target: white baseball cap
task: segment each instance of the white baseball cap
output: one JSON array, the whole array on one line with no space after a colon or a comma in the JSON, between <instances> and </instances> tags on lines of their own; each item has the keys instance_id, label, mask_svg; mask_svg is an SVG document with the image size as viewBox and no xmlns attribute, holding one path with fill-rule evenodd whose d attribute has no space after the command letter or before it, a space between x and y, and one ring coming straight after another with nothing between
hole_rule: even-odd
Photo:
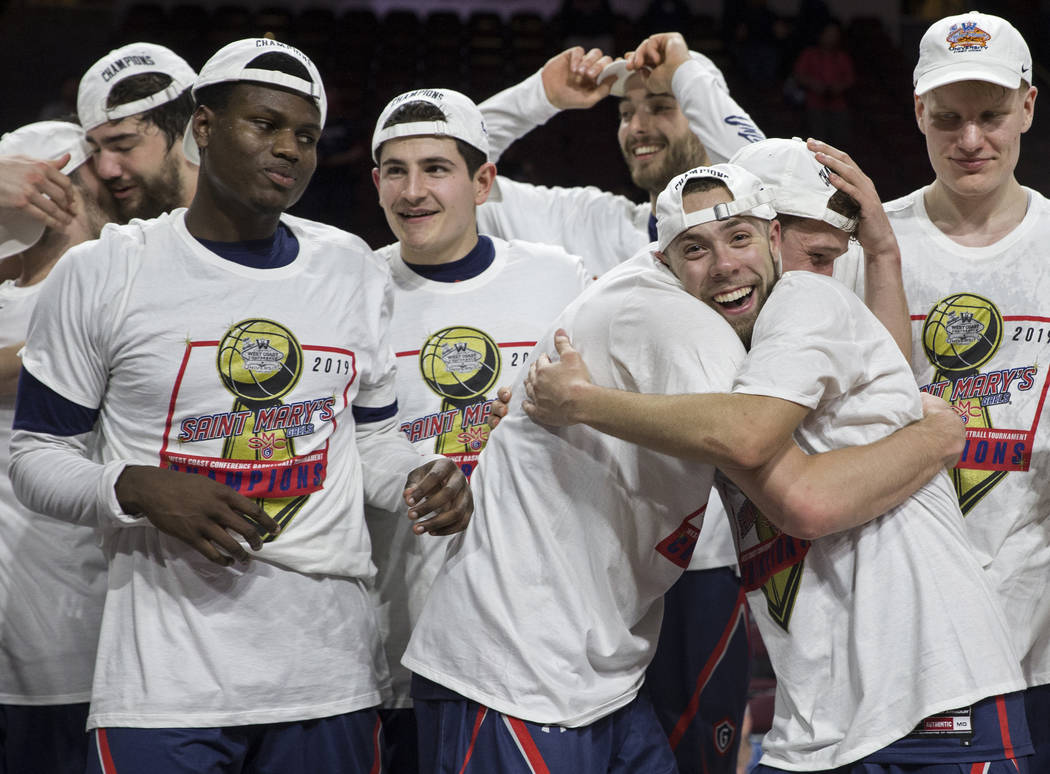
<instances>
[{"instance_id":1,"label":"white baseball cap","mask_svg":"<svg viewBox=\"0 0 1050 774\"><path fill-rule=\"evenodd\" d=\"M105 123L141 113L174 100L191 87L197 75L185 60L164 46L141 42L127 45L110 52L92 65L81 78L77 100L78 117L82 126L89 131ZM171 83L163 90L147 97L110 108L106 105L112 87L128 77L145 73L160 73L171 77Z\"/></svg>"},{"instance_id":2,"label":"white baseball cap","mask_svg":"<svg viewBox=\"0 0 1050 774\"><path fill-rule=\"evenodd\" d=\"M728 163L692 169L673 179L657 198L655 214L657 222L658 248L662 253L677 236L691 227L709 222L726 220L737 215L755 217L766 220L774 220L777 214L772 205L772 192L764 186L761 180L743 167ZM685 212L681 193L688 182L701 178L712 178L718 180L728 188L734 199L702 210Z\"/></svg>"},{"instance_id":3,"label":"white baseball cap","mask_svg":"<svg viewBox=\"0 0 1050 774\"><path fill-rule=\"evenodd\" d=\"M772 193L772 205L778 213L823 221L848 233L852 233L857 225L856 219L850 218L827 208L828 200L838 191L830 182L828 168L818 162L803 140L797 137L791 139L771 138L743 146L729 161L755 174Z\"/></svg>"},{"instance_id":4,"label":"white baseball cap","mask_svg":"<svg viewBox=\"0 0 1050 774\"><path fill-rule=\"evenodd\" d=\"M251 38L233 42L220 49L204 64L192 87L194 98L201 88L225 82L248 82L276 86L294 91L314 101L318 107L321 127L325 124L327 109L327 99L320 73L310 58L297 48L269 38ZM249 66L257 57L274 52L290 55L304 65L309 75L309 80L277 70L254 68ZM183 149L186 156L192 163L200 165L199 149L193 136L191 118L183 137Z\"/></svg>"},{"instance_id":5,"label":"white baseball cap","mask_svg":"<svg viewBox=\"0 0 1050 774\"><path fill-rule=\"evenodd\" d=\"M627 82L632 75L636 74L638 70L628 70L626 59L617 59L603 69L598 79L598 83L603 83L609 76L615 76L616 80L611 87L610 94L617 97L624 97ZM720 70L711 59L701 53L690 50L690 57L714 76L719 87L728 94L729 89Z\"/></svg>"},{"instance_id":6,"label":"white baseball cap","mask_svg":"<svg viewBox=\"0 0 1050 774\"><path fill-rule=\"evenodd\" d=\"M489 139L483 116L473 101L464 94L450 89L434 88L424 88L401 94L390 101L379 116L372 139L372 159L378 164L378 148L387 140L404 137L427 135L443 136L461 140L482 152L489 159ZM384 128L387 121L396 110L409 102L424 102L436 106L445 116L445 121L422 121L403 123Z\"/></svg>"},{"instance_id":7,"label":"white baseball cap","mask_svg":"<svg viewBox=\"0 0 1050 774\"><path fill-rule=\"evenodd\" d=\"M1006 20L996 16L975 12L940 19L929 27L920 42L918 62L913 73L914 92L920 95L940 86L961 81L974 80L992 83L1011 89L1018 88L1022 80L1032 81L1032 59L1028 47L1020 33Z\"/></svg>"},{"instance_id":8,"label":"white baseball cap","mask_svg":"<svg viewBox=\"0 0 1050 774\"><path fill-rule=\"evenodd\" d=\"M67 176L91 158L91 147L87 142L84 130L78 125L62 121L43 121L26 125L0 137L0 155L18 155L47 160L58 158L69 152L71 158L60 171ZM43 234L45 227L40 221L22 213L0 210L0 258L20 253L35 244Z\"/></svg>"}]
</instances>

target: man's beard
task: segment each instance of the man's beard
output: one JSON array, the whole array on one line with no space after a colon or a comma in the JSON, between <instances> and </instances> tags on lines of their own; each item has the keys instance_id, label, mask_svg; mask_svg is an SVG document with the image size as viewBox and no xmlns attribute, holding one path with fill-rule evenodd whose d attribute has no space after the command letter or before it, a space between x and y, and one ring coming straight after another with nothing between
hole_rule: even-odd
<instances>
[{"instance_id":1,"label":"man's beard","mask_svg":"<svg viewBox=\"0 0 1050 774\"><path fill-rule=\"evenodd\" d=\"M677 142L667 144L663 164L657 165L635 166L631 164L629 152L624 154L627 159L633 183L653 195L657 195L664 190L671 180L687 171L696 167L709 165L709 159L706 150L697 137L690 132L686 137Z\"/></svg>"},{"instance_id":2,"label":"man's beard","mask_svg":"<svg viewBox=\"0 0 1050 774\"><path fill-rule=\"evenodd\" d=\"M119 222L125 223L134 218L151 219L182 206L182 170L177 153L168 152L161 168L156 176L149 179L134 176L133 181L137 188L137 196L130 200L114 200L119 217Z\"/></svg>"}]
</instances>

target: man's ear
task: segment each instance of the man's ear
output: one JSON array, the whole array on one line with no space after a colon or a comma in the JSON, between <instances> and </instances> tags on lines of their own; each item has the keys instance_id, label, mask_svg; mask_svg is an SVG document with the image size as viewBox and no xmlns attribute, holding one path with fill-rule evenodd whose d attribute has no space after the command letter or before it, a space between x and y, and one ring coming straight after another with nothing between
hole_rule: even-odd
<instances>
[{"instance_id":1,"label":"man's ear","mask_svg":"<svg viewBox=\"0 0 1050 774\"><path fill-rule=\"evenodd\" d=\"M210 137L210 131L213 127L215 122L215 114L211 109L204 105L199 105L195 110L191 119L191 126L194 138L199 148L203 148L207 147Z\"/></svg>"},{"instance_id":2,"label":"man's ear","mask_svg":"<svg viewBox=\"0 0 1050 774\"><path fill-rule=\"evenodd\" d=\"M658 250L651 252L654 258L655 258L669 268L670 268L670 263L665 253Z\"/></svg>"},{"instance_id":3,"label":"man's ear","mask_svg":"<svg viewBox=\"0 0 1050 774\"><path fill-rule=\"evenodd\" d=\"M486 201L490 193L497 174L496 165L490 162L486 162L479 167L474 176L475 196L475 205L481 205Z\"/></svg>"}]
</instances>

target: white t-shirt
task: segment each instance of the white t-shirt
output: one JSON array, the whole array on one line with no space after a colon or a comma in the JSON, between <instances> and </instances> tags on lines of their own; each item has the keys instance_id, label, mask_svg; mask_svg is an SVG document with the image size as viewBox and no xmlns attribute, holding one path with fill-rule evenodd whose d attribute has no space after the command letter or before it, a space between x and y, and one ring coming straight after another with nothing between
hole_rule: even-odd
<instances>
[{"instance_id":1,"label":"white t-shirt","mask_svg":"<svg viewBox=\"0 0 1050 774\"><path fill-rule=\"evenodd\" d=\"M47 705L88 702L106 583L106 565L92 527L71 524L26 510L16 499L8 476L10 435L14 414L14 401L0 401L0 612L0 704ZM0 348L16 345L24 340L31 313L44 283L21 287L10 281L0 284Z\"/></svg>"},{"instance_id":2,"label":"white t-shirt","mask_svg":"<svg viewBox=\"0 0 1050 774\"><path fill-rule=\"evenodd\" d=\"M964 507L966 531L1002 600L1003 608L1022 655L1022 666L1029 686L1050 683L1050 424L1047 420L1047 394L1050 377L1050 273L1046 269L1047 244L1050 240L1050 202L1038 192L1025 188L1030 203L1023 221L1008 235L987 247L965 247L951 240L930 221L923 202L924 188L884 205L902 252L903 277L913 328L911 366L919 387L965 407L969 442L952 478Z\"/></svg>"},{"instance_id":3,"label":"white t-shirt","mask_svg":"<svg viewBox=\"0 0 1050 774\"><path fill-rule=\"evenodd\" d=\"M89 726L222 726L324 717L377 704L382 669L374 611L364 583L373 573L362 501L371 491L399 491L419 456L389 422L389 443L381 448L355 424L353 412L389 406L395 399L394 359L387 338L392 293L387 268L361 240L340 230L289 216L281 217L300 244L296 260L280 268L257 270L218 257L187 233L182 209L157 219L104 229L101 241L76 247L58 263L43 291L27 344L24 367L65 399L99 410L100 466L67 453L70 474L59 491L97 514L105 529L103 548L109 561L109 586L99 645ZM121 513L112 490L112 475L125 461L208 474L252 497L263 497L268 511L284 508L292 514L280 535L243 566L220 568L141 518ZM24 432L26 483L23 500L57 498L47 479L32 478L34 465L64 451L62 439ZM381 472L362 482L362 464Z\"/></svg>"},{"instance_id":4,"label":"white t-shirt","mask_svg":"<svg viewBox=\"0 0 1050 774\"><path fill-rule=\"evenodd\" d=\"M471 527L453 542L416 627L403 662L410 670L501 712L535 722L575 727L588 724L627 704L637 694L659 633L663 595L687 565L711 486L713 468L649 451L580 425L555 429L535 424L519 410L512 410L485 448L472 480L476 508ZM744 352L733 330L713 311L686 293L672 274L645 252L603 276L562 313L534 351L553 352L553 328L565 327L598 384L639 392L682 393L727 390Z\"/></svg>"},{"instance_id":5,"label":"white t-shirt","mask_svg":"<svg viewBox=\"0 0 1050 774\"><path fill-rule=\"evenodd\" d=\"M569 188L536 186L499 177L487 202L478 208L478 223L481 233L559 245L582 258L590 275L597 277L650 245L649 224L652 206L590 186ZM726 161L740 148L765 138L743 108L733 99L717 66L703 54L680 65L672 78L672 91L694 134L704 143L713 164ZM496 160L514 141L559 113L546 97L540 72L484 101L479 107L484 115L490 143L490 156ZM688 569L702 570L735 565L735 553L725 517L707 518L707 527ZM708 516L725 513L716 493L712 494Z\"/></svg>"},{"instance_id":6,"label":"white t-shirt","mask_svg":"<svg viewBox=\"0 0 1050 774\"><path fill-rule=\"evenodd\" d=\"M1012 639L992 588L973 555L947 476L941 473L901 505L865 525L807 542L784 535L730 495L745 587L778 680L773 726L763 741L764 764L800 771L831 769L848 764L908 734L924 716L1024 687ZM922 416L920 397L906 362L890 335L854 293L833 279L806 272L788 272L777 283L756 323L750 352L734 383L734 392L780 397L812 409L794 436L809 454L873 442Z\"/></svg>"},{"instance_id":7,"label":"white t-shirt","mask_svg":"<svg viewBox=\"0 0 1050 774\"><path fill-rule=\"evenodd\" d=\"M398 360L397 383L400 428L422 454L441 453L455 460L469 477L489 433L487 421L498 387L512 384L527 365L531 349L559 312L582 291L588 282L581 261L555 246L493 238L493 263L477 276L454 282L429 280L404 265L397 242L377 251L388 262L394 280L395 298L390 339ZM393 697L383 702L388 706L409 706L410 672L399 664L410 634L442 561L450 537L415 536L404 514L365 508L373 546L380 625L392 678Z\"/></svg>"}]
</instances>

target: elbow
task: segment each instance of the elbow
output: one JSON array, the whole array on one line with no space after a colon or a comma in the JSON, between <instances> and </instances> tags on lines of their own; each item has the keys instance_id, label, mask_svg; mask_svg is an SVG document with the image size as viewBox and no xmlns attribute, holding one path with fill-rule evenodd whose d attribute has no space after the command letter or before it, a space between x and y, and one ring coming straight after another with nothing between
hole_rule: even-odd
<instances>
[{"instance_id":1,"label":"elbow","mask_svg":"<svg viewBox=\"0 0 1050 774\"><path fill-rule=\"evenodd\" d=\"M782 532L793 537L811 541L840 531L847 526L848 514L843 513L829 498L816 495L804 487L796 487L785 496L775 516L770 518Z\"/></svg>"},{"instance_id":2,"label":"elbow","mask_svg":"<svg viewBox=\"0 0 1050 774\"><path fill-rule=\"evenodd\" d=\"M719 455L723 458L718 462L722 466L744 470L753 471L766 465L773 457L779 449L780 443L770 443L771 439L763 437L760 433L755 433L745 430L733 436L730 444L719 443L720 448Z\"/></svg>"}]
</instances>

